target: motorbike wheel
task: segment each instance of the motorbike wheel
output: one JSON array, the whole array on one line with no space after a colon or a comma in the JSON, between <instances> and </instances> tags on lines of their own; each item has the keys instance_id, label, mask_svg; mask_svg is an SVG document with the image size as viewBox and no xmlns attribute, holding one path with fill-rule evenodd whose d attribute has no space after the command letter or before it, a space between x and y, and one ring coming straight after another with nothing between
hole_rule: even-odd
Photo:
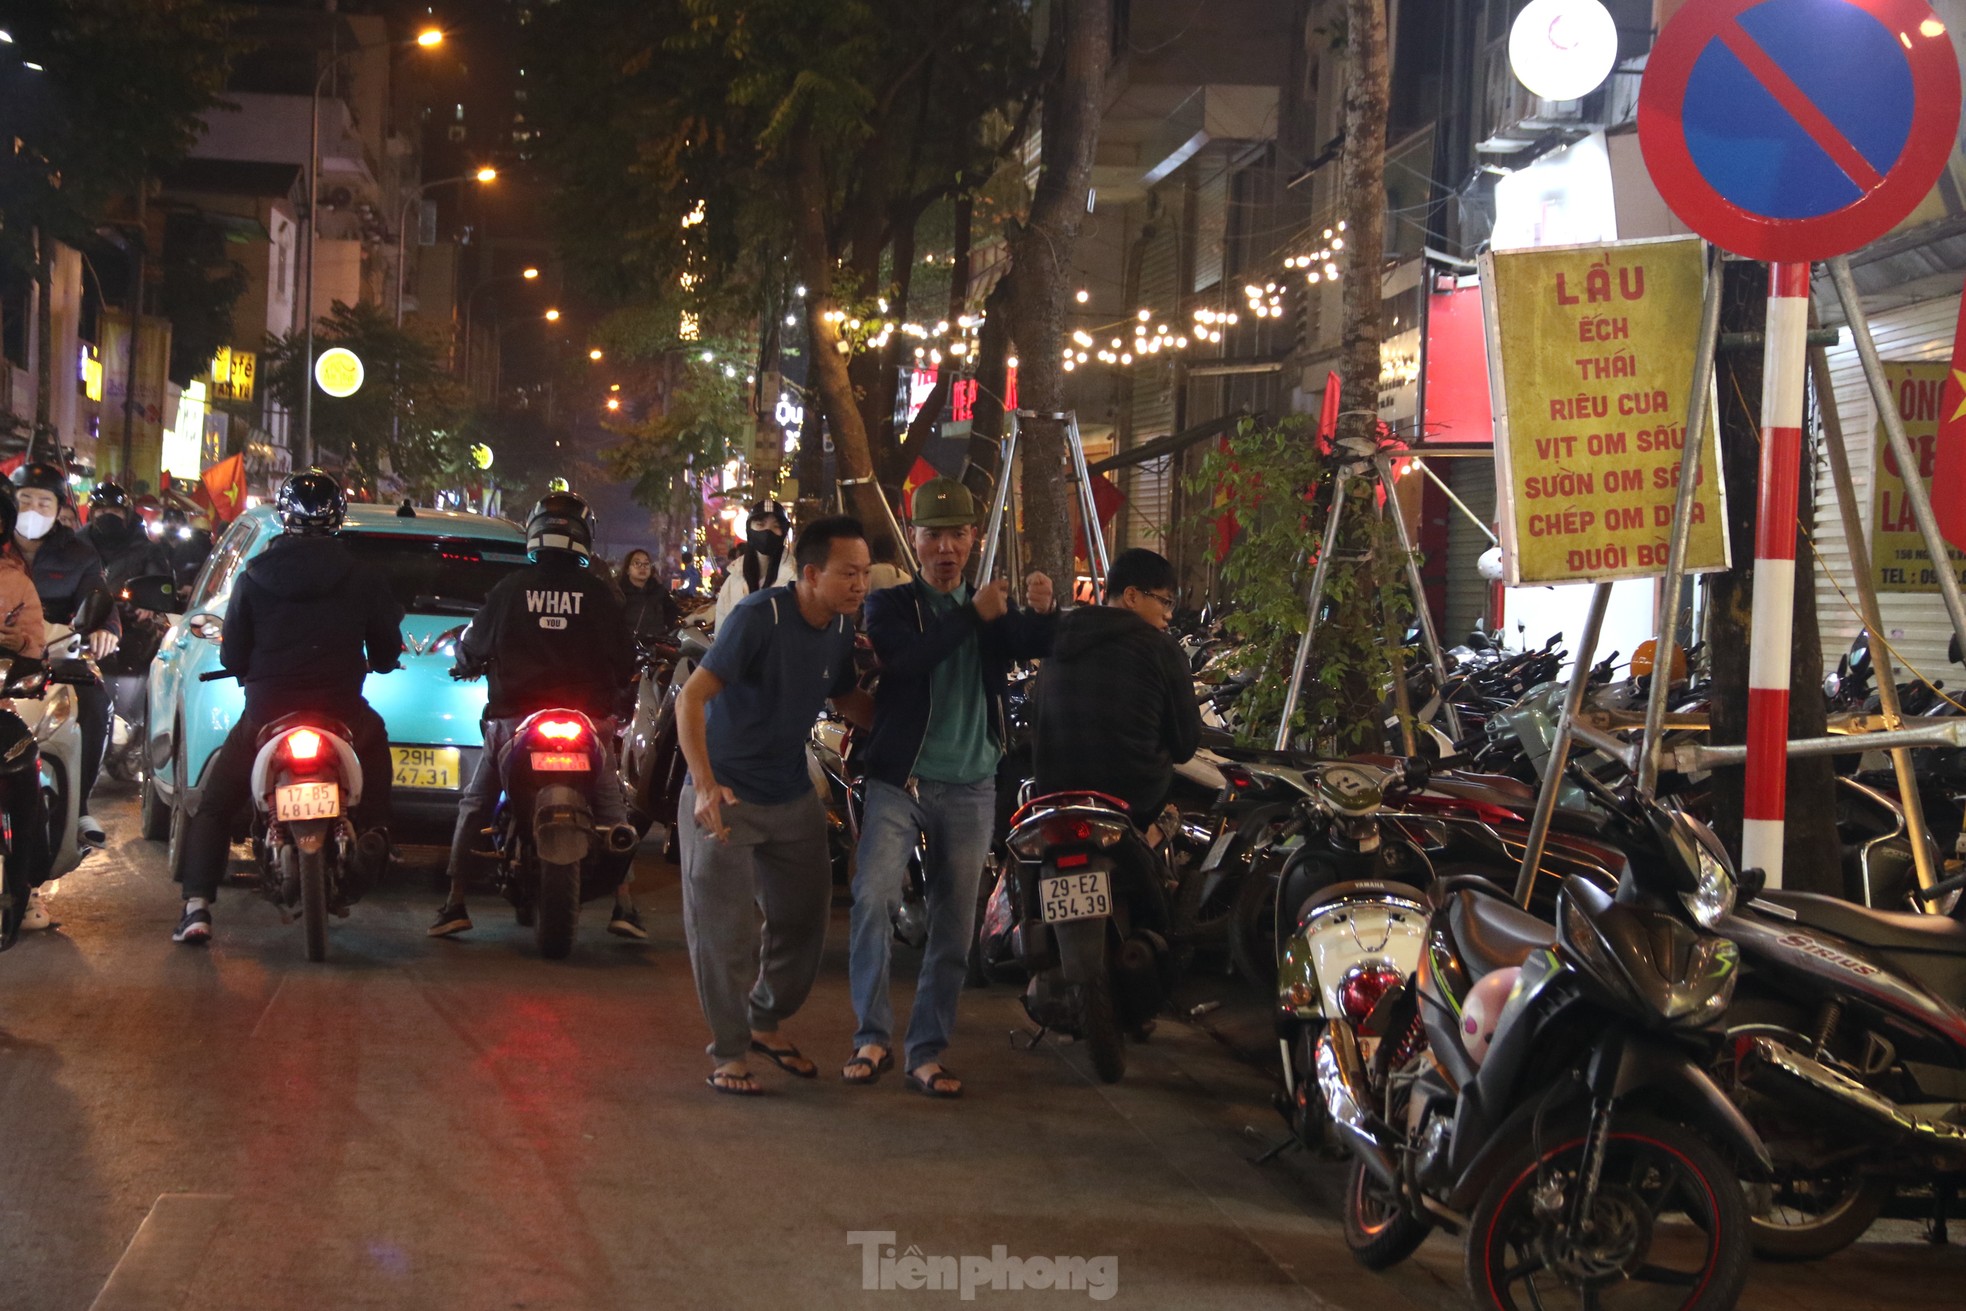
<instances>
[{"instance_id":1,"label":"motorbike wheel","mask_svg":"<svg viewBox=\"0 0 1966 1311\"><path fill-rule=\"evenodd\" d=\"M1357 1161L1350 1166L1346 1183L1344 1211L1344 1237L1353 1257L1367 1269L1384 1270L1405 1260L1424 1242L1433 1227L1427 1220L1415 1216L1397 1196Z\"/></svg>"},{"instance_id":2,"label":"motorbike wheel","mask_svg":"<svg viewBox=\"0 0 1966 1311\"><path fill-rule=\"evenodd\" d=\"M1126 1065L1125 1037L1120 1026L1110 973L1102 969L1082 987L1083 1034L1095 1072L1103 1083L1116 1083L1124 1076Z\"/></svg>"},{"instance_id":3,"label":"motorbike wheel","mask_svg":"<svg viewBox=\"0 0 1966 1311\"><path fill-rule=\"evenodd\" d=\"M1752 1262L1747 1210L1739 1179L1711 1147L1688 1129L1651 1117L1619 1116L1612 1124L1587 1242L1573 1245L1562 1233L1584 1154L1586 1124L1581 1119L1546 1127L1539 1141L1526 1140L1499 1165L1476 1206L1467 1231L1466 1278L1475 1305L1500 1311L1554 1311L1558 1306L1597 1307L1606 1288L1656 1287L1659 1297L1643 1304L1683 1311L1719 1311L1737 1304ZM1554 1188L1567 1199L1561 1214L1545 1218L1538 1206Z\"/></svg>"},{"instance_id":4,"label":"motorbike wheel","mask_svg":"<svg viewBox=\"0 0 1966 1311\"><path fill-rule=\"evenodd\" d=\"M299 850L297 854L307 958L314 962L325 961L327 954L326 850L318 849L314 851Z\"/></svg>"},{"instance_id":5,"label":"motorbike wheel","mask_svg":"<svg viewBox=\"0 0 1966 1311\"><path fill-rule=\"evenodd\" d=\"M580 899L580 868L578 864L557 865L541 862L539 866L539 884L534 926L536 944L542 956L548 959L565 959L572 951Z\"/></svg>"},{"instance_id":6,"label":"motorbike wheel","mask_svg":"<svg viewBox=\"0 0 1966 1311\"><path fill-rule=\"evenodd\" d=\"M1230 919L1229 945L1232 960L1238 972L1259 993L1272 993L1276 986L1278 959L1277 943L1278 925L1275 902L1281 870L1272 862L1258 861L1241 879Z\"/></svg>"}]
</instances>

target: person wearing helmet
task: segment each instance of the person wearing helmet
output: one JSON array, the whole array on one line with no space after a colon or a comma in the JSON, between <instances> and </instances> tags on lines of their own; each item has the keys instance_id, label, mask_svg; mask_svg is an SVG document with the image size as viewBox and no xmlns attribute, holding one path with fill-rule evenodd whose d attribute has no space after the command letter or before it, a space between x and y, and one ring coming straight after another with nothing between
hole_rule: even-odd
<instances>
[{"instance_id":1,"label":"person wearing helmet","mask_svg":"<svg viewBox=\"0 0 1966 1311\"><path fill-rule=\"evenodd\" d=\"M775 500L764 500L751 507L745 542L717 594L713 630L720 629L730 613L743 598L765 588L796 583L798 572L788 545L790 519L783 505Z\"/></svg>"},{"instance_id":2,"label":"person wearing helmet","mask_svg":"<svg viewBox=\"0 0 1966 1311\"><path fill-rule=\"evenodd\" d=\"M0 795L14 839L6 875L6 890L12 899L0 917L0 947L10 945L16 932L55 927L39 890L52 864L46 803L35 771L31 769L10 774L0 784ZM0 653L38 659L43 655L45 634L41 603L22 556L13 541L16 512L13 499L5 488L0 486Z\"/></svg>"},{"instance_id":3,"label":"person wearing helmet","mask_svg":"<svg viewBox=\"0 0 1966 1311\"><path fill-rule=\"evenodd\" d=\"M100 556L107 584L118 598L132 579L148 576L172 576L172 563L166 551L150 537L128 494L114 482L102 482L89 494L89 515L81 536ZM118 608L123 626L122 641L116 653L102 664L106 674L127 677L144 673L159 647L166 624L160 615L135 608L119 599Z\"/></svg>"},{"instance_id":4,"label":"person wearing helmet","mask_svg":"<svg viewBox=\"0 0 1966 1311\"><path fill-rule=\"evenodd\" d=\"M527 520L529 567L512 572L492 588L458 642L454 677L488 676L488 697L481 724L484 749L462 794L448 867L449 893L427 935L449 938L472 928L465 901L474 850L502 791L498 757L524 718L545 709L574 709L604 725L613 713L617 694L633 674L632 642L618 591L591 569L595 519L583 499L571 492L550 492L536 504ZM604 726L599 735L611 756L594 799L596 825L607 828L628 820L612 757L614 733ZM632 855L603 857L619 863L617 903L610 922L639 923L631 905L621 905Z\"/></svg>"},{"instance_id":5,"label":"person wearing helmet","mask_svg":"<svg viewBox=\"0 0 1966 1311\"><path fill-rule=\"evenodd\" d=\"M334 477L312 470L288 477L275 502L283 532L246 566L233 586L222 628L220 664L244 685L244 711L204 772L185 834L182 865L184 908L173 941L202 944L212 936L211 906L228 858L235 816L249 800L251 772L263 726L287 715L307 710L337 719L348 727L363 777L362 800L348 816L359 833L354 876L372 884L387 864L392 764L384 722L361 694L368 673L397 670L404 647L401 629L403 611L378 569L357 561L337 536L347 512L344 494Z\"/></svg>"},{"instance_id":6,"label":"person wearing helmet","mask_svg":"<svg viewBox=\"0 0 1966 1311\"><path fill-rule=\"evenodd\" d=\"M58 521L61 507L69 502L69 480L55 464L26 463L11 475L18 514L11 540L25 561L49 623L67 623L75 615L82 599L107 587L101 557L84 539ZM104 846L107 836L89 811L89 803L110 734L111 692L99 683L76 686L77 721L82 737L81 777L78 781L80 812L78 840L86 849ZM112 605L102 626L86 634L90 653L100 662L118 650L122 635L121 619Z\"/></svg>"}]
</instances>

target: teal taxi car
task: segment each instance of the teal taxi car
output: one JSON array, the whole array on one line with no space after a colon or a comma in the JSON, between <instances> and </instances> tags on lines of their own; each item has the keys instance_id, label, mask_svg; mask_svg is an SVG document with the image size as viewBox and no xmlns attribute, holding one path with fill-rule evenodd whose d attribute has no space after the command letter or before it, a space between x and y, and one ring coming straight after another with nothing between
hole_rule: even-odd
<instances>
[{"instance_id":1,"label":"teal taxi car","mask_svg":"<svg viewBox=\"0 0 1966 1311\"><path fill-rule=\"evenodd\" d=\"M393 761L395 835L399 841L448 843L456 812L457 795L481 748L479 720L486 700L486 683L451 680L451 635L470 619L493 584L527 562L524 531L508 521L473 514L419 509L412 516L389 507L350 505L340 538L357 558L375 567L404 609L402 669L368 676L363 693L387 726ZM228 528L181 604L149 672L146 689L147 770L142 792L142 826L146 839L174 838L182 822L173 823L242 710L243 694L235 680L201 681L199 675L218 669L224 617L233 583L244 567L282 531L271 507L250 509Z\"/></svg>"}]
</instances>

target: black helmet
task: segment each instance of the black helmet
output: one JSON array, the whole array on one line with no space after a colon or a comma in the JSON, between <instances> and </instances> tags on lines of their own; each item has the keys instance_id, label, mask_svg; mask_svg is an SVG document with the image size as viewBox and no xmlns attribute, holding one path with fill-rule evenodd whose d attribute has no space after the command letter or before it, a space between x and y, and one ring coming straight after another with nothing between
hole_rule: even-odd
<instances>
[{"instance_id":1,"label":"black helmet","mask_svg":"<svg viewBox=\"0 0 1966 1311\"><path fill-rule=\"evenodd\" d=\"M286 532L298 535L332 535L340 529L346 516L346 497L337 480L317 469L290 475L280 489L276 502L277 514Z\"/></svg>"},{"instance_id":2,"label":"black helmet","mask_svg":"<svg viewBox=\"0 0 1966 1311\"><path fill-rule=\"evenodd\" d=\"M781 535L790 533L790 519L783 504L775 499L760 500L750 507L747 517L747 532L750 521L769 518L777 522Z\"/></svg>"},{"instance_id":3,"label":"black helmet","mask_svg":"<svg viewBox=\"0 0 1966 1311\"><path fill-rule=\"evenodd\" d=\"M58 466L42 462L24 464L14 471L11 478L12 486L17 489L34 488L53 492L62 503L70 502L70 485L67 477Z\"/></svg>"},{"instance_id":4,"label":"black helmet","mask_svg":"<svg viewBox=\"0 0 1966 1311\"><path fill-rule=\"evenodd\" d=\"M550 492L536 503L526 522L528 558L537 560L542 549L567 551L578 557L583 566L590 562L595 526L594 516L582 497L570 492Z\"/></svg>"},{"instance_id":5,"label":"black helmet","mask_svg":"<svg viewBox=\"0 0 1966 1311\"><path fill-rule=\"evenodd\" d=\"M97 485L90 494L89 501L91 513L104 508L119 510L128 513L131 508L131 499L126 491L117 484L105 481Z\"/></svg>"}]
</instances>

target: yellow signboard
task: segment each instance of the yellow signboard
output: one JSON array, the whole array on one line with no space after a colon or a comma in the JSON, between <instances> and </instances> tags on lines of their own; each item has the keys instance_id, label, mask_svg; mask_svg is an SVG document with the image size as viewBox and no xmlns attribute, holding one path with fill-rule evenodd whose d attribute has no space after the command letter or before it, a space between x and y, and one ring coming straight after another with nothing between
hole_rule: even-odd
<instances>
[{"instance_id":1,"label":"yellow signboard","mask_svg":"<svg viewBox=\"0 0 1966 1311\"><path fill-rule=\"evenodd\" d=\"M1665 239L1489 253L1481 263L1495 424L1500 525L1508 583L1556 583L1663 575L1684 443L1695 328L1701 317L1705 256L1698 238ZM1727 568L1728 545L1714 421L1709 406L1686 560L1691 573Z\"/></svg>"},{"instance_id":2,"label":"yellow signboard","mask_svg":"<svg viewBox=\"0 0 1966 1311\"><path fill-rule=\"evenodd\" d=\"M210 372L212 381L211 398L216 401L230 401L245 402L253 399L256 364L256 353L222 346L215 353Z\"/></svg>"},{"instance_id":3,"label":"yellow signboard","mask_svg":"<svg viewBox=\"0 0 1966 1311\"><path fill-rule=\"evenodd\" d=\"M316 381L323 391L334 398L347 398L360 389L365 379L365 368L358 356L348 348L337 346L326 350L316 359L314 372Z\"/></svg>"},{"instance_id":4,"label":"yellow signboard","mask_svg":"<svg viewBox=\"0 0 1966 1311\"><path fill-rule=\"evenodd\" d=\"M1876 430L1870 546L1874 584L1879 592L1934 593L1939 590L1937 575L1906 498L1904 474L1889 447L1881 419ZM1940 397L1950 366L1944 362L1886 362L1882 367L1909 441L1920 462L1919 476L1929 493L1932 486L1937 435L1941 420ZM1954 573L1966 584L1966 552L1947 548Z\"/></svg>"}]
</instances>

